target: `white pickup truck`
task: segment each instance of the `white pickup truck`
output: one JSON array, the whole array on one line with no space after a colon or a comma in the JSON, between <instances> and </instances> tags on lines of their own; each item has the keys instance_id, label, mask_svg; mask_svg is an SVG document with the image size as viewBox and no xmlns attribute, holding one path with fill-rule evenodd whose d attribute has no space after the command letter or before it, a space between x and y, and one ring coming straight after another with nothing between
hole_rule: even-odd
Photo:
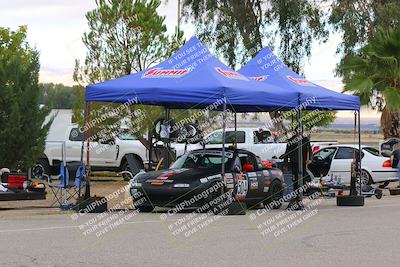
<instances>
[{"instance_id":1,"label":"white pickup truck","mask_svg":"<svg viewBox=\"0 0 400 267\"><path fill-rule=\"evenodd\" d=\"M285 153L287 144L286 142L277 142L269 129L261 128L239 128L237 130L237 146L238 148L247 150L252 152L263 160L269 160L278 159ZM222 136L222 129L218 129L206 135L204 138L206 148L216 148L221 147L223 139ZM310 143L314 152L322 147L338 144L338 141L318 141ZM235 128L227 128L226 133L225 142L226 146L233 145L235 138ZM172 147L175 148L177 156L184 154L184 144L173 144ZM186 150L198 149L202 147L199 143L194 145L188 145Z\"/></svg>"},{"instance_id":2,"label":"white pickup truck","mask_svg":"<svg viewBox=\"0 0 400 267\"><path fill-rule=\"evenodd\" d=\"M115 138L115 140L109 140L106 142L90 142L90 161L91 169L95 171L115 171L119 172L128 168L128 164L126 156L129 154L133 155L136 164L142 168L148 160L148 156L146 148L141 143L141 142L131 135L126 133L120 133ZM78 126L72 125L67 128L64 136L60 137L60 142L46 142L44 154L39 160L38 162L44 169L46 173L55 174L59 172L58 168L63 159L63 153L62 148L64 143L66 161L80 161L81 157L81 148L82 142L85 138L84 133L79 130ZM84 152L86 156L86 144L85 142Z\"/></svg>"},{"instance_id":3,"label":"white pickup truck","mask_svg":"<svg viewBox=\"0 0 400 267\"><path fill-rule=\"evenodd\" d=\"M277 158L285 152L286 148L286 143L282 143L276 142L270 130L257 128L237 128L237 147L240 149L244 149L252 152L256 155L261 157L262 160L269 160ZM205 148L216 148L221 147L223 142L222 133L222 129L218 129L208 134L204 137ZM225 143L226 147L234 145L235 135L235 128L227 128L226 130ZM172 146L176 151L177 156L184 154L184 144L172 144ZM202 148L202 145L198 144L187 145L187 150L190 150Z\"/></svg>"}]
</instances>

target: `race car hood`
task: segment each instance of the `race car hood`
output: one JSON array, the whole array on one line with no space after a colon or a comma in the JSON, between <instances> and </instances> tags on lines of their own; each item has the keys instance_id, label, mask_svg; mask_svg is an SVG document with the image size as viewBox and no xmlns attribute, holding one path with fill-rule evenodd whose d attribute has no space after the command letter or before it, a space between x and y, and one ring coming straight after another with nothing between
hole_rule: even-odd
<instances>
[{"instance_id":1,"label":"race car hood","mask_svg":"<svg viewBox=\"0 0 400 267\"><path fill-rule=\"evenodd\" d=\"M153 171L145 173L138 175L137 180L139 182L144 182L147 180L159 179L161 180L166 179L176 181L174 182L189 183L213 175L220 174L220 168L215 169L203 168L197 168L189 169L183 168L181 169L172 169L157 171Z\"/></svg>"}]
</instances>

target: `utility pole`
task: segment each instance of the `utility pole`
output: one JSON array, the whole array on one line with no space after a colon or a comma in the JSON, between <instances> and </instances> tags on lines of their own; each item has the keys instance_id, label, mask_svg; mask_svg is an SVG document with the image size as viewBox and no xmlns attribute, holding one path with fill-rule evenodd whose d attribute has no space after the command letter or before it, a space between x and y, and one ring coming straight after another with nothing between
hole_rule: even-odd
<instances>
[{"instance_id":1,"label":"utility pole","mask_svg":"<svg viewBox=\"0 0 400 267\"><path fill-rule=\"evenodd\" d=\"M181 17L181 0L178 0L178 7L177 22L177 27L178 33L180 29Z\"/></svg>"}]
</instances>

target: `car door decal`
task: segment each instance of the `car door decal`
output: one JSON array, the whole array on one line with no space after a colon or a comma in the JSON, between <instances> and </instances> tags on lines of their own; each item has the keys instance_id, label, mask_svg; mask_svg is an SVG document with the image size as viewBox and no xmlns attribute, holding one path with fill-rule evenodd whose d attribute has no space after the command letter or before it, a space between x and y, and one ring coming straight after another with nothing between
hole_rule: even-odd
<instances>
[{"instance_id":1,"label":"car door decal","mask_svg":"<svg viewBox=\"0 0 400 267\"><path fill-rule=\"evenodd\" d=\"M245 174L238 174L237 177L236 199L238 200L242 200L246 198L247 193L248 189L248 184L247 175Z\"/></svg>"},{"instance_id":2,"label":"car door decal","mask_svg":"<svg viewBox=\"0 0 400 267\"><path fill-rule=\"evenodd\" d=\"M258 184L257 173L255 172L250 172L248 173L249 183L249 190L258 190Z\"/></svg>"}]
</instances>

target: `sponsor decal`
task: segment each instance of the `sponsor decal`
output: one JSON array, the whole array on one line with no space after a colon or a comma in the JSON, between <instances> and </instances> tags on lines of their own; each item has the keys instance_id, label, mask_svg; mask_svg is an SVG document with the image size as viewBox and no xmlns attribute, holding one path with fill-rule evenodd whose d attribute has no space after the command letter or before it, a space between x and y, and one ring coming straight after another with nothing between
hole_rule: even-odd
<instances>
[{"instance_id":1,"label":"sponsor decal","mask_svg":"<svg viewBox=\"0 0 400 267\"><path fill-rule=\"evenodd\" d=\"M232 79L238 79L247 80L247 78L240 74L236 72L227 70L224 70L218 67L215 68L215 69L218 73L227 78Z\"/></svg>"},{"instance_id":2,"label":"sponsor decal","mask_svg":"<svg viewBox=\"0 0 400 267\"><path fill-rule=\"evenodd\" d=\"M245 198L247 194L248 182L247 180L239 179L239 177L238 176L237 191L236 198L237 200L241 200L245 199Z\"/></svg>"},{"instance_id":3,"label":"sponsor decal","mask_svg":"<svg viewBox=\"0 0 400 267\"><path fill-rule=\"evenodd\" d=\"M250 189L253 190L257 190L258 188L258 182L257 181L255 182L250 182Z\"/></svg>"},{"instance_id":4,"label":"sponsor decal","mask_svg":"<svg viewBox=\"0 0 400 267\"><path fill-rule=\"evenodd\" d=\"M231 173L225 173L225 177L228 178L233 178L233 174Z\"/></svg>"},{"instance_id":5,"label":"sponsor decal","mask_svg":"<svg viewBox=\"0 0 400 267\"><path fill-rule=\"evenodd\" d=\"M220 179L222 176L219 174L215 175L213 175L206 178L209 180L209 181L215 179Z\"/></svg>"},{"instance_id":6,"label":"sponsor decal","mask_svg":"<svg viewBox=\"0 0 400 267\"><path fill-rule=\"evenodd\" d=\"M200 181L201 183L205 183L209 181L208 180L207 178L201 178Z\"/></svg>"},{"instance_id":7,"label":"sponsor decal","mask_svg":"<svg viewBox=\"0 0 400 267\"><path fill-rule=\"evenodd\" d=\"M190 69L164 69L157 68L146 71L142 76L142 78L179 78L185 75L190 72Z\"/></svg>"},{"instance_id":8,"label":"sponsor decal","mask_svg":"<svg viewBox=\"0 0 400 267\"><path fill-rule=\"evenodd\" d=\"M264 81L270 76L268 75L263 75L265 76L261 76L249 77L250 79L258 81Z\"/></svg>"},{"instance_id":9,"label":"sponsor decal","mask_svg":"<svg viewBox=\"0 0 400 267\"><path fill-rule=\"evenodd\" d=\"M248 177L255 177L258 175L254 172L249 172L248 175Z\"/></svg>"},{"instance_id":10,"label":"sponsor decal","mask_svg":"<svg viewBox=\"0 0 400 267\"><path fill-rule=\"evenodd\" d=\"M316 85L307 80L303 78L295 78L291 76L287 76L287 79L296 84L302 86L314 86Z\"/></svg>"},{"instance_id":11,"label":"sponsor decal","mask_svg":"<svg viewBox=\"0 0 400 267\"><path fill-rule=\"evenodd\" d=\"M268 170L263 170L263 175L267 176L271 175L270 174Z\"/></svg>"}]
</instances>

